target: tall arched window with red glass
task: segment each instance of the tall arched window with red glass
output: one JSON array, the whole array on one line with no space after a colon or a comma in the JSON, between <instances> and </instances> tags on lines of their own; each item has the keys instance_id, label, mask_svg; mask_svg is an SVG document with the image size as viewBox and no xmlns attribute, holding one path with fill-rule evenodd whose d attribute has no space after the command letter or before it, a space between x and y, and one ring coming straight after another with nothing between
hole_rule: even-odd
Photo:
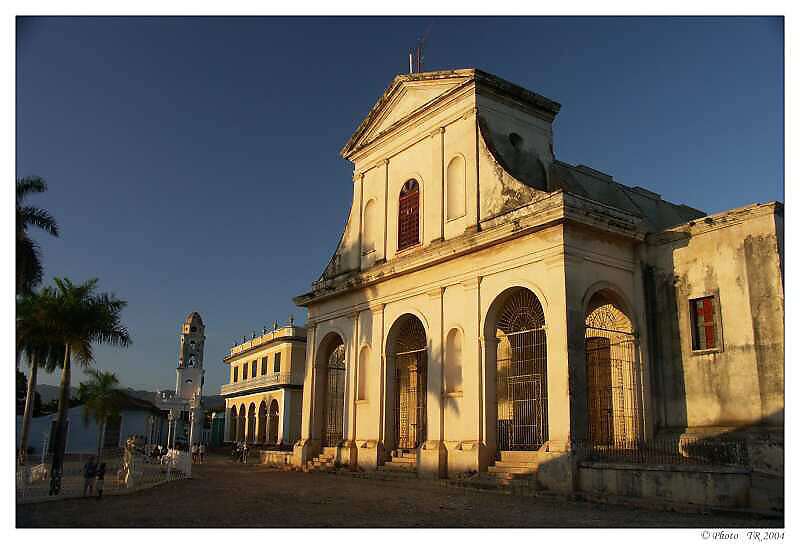
<instances>
[{"instance_id":1,"label":"tall arched window with red glass","mask_svg":"<svg viewBox=\"0 0 800 544\"><path fill-rule=\"evenodd\" d=\"M410 179L404 185L400 193L399 202L398 233L398 250L402 250L419 244L419 186L416 180Z\"/></svg>"}]
</instances>

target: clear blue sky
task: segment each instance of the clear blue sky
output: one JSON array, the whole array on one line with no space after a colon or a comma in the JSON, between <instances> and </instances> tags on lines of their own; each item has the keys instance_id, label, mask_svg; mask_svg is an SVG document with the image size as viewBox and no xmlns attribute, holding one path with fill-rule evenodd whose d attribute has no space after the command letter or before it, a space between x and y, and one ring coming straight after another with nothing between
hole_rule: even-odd
<instances>
[{"instance_id":1,"label":"clear blue sky","mask_svg":"<svg viewBox=\"0 0 800 544\"><path fill-rule=\"evenodd\" d=\"M624 184L645 186L671 200L714 212L751 203L783 199L783 19L771 18L423 18L26 18L17 24L17 176L40 175L49 182L49 192L34 201L54 213L64 234L57 240L36 235L42 244L47 277L100 278L100 285L130 302L123 315L135 341L129 350L97 348L97 366L117 372L124 385L140 388L174 387L178 327L188 312L198 310L206 321L206 394L214 394L226 378L221 359L234 340L293 313L303 323L306 313L292 304L291 296L306 292L333 252L346 218L351 197L351 165L337 153L396 73L407 71L407 51L431 24L425 69L481 68L562 103L555 125L556 157L608 172Z\"/></svg>"}]
</instances>

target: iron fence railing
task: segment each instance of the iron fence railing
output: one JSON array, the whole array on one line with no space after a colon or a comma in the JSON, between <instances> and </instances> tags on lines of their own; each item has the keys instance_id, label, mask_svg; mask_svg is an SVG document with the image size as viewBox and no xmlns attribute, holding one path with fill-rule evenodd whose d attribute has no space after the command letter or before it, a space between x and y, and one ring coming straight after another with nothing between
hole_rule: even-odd
<instances>
[{"instance_id":1,"label":"iron fence railing","mask_svg":"<svg viewBox=\"0 0 800 544\"><path fill-rule=\"evenodd\" d=\"M747 445L744 440L695 437L684 437L665 438L637 441L617 442L606 444L579 443L576 448L585 461L644 464L671 465L696 465L746 467L750 464Z\"/></svg>"},{"instance_id":2,"label":"iron fence railing","mask_svg":"<svg viewBox=\"0 0 800 544\"><path fill-rule=\"evenodd\" d=\"M123 450L105 450L99 462L106 463L105 476L103 482L103 494L120 494L162 483L183 479L191 476L191 463L187 452L178 452L159 458L152 458L140 455L136 456L134 466L130 474L125 470ZM28 464L16 466L16 498L18 503L34 502L50 499L50 471L52 456L48 455L43 458L39 456L29 459ZM64 460L59 498L72 498L84 496L85 483L83 468L90 457L97 457L90 454L67 454ZM96 495L96 479L95 487L91 495Z\"/></svg>"}]
</instances>

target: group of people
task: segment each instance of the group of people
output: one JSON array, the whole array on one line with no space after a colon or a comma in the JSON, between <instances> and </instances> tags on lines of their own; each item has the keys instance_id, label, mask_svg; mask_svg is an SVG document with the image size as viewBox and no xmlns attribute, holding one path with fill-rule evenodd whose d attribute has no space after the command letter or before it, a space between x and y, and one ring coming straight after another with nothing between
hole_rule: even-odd
<instances>
[{"instance_id":1,"label":"group of people","mask_svg":"<svg viewBox=\"0 0 800 544\"><path fill-rule=\"evenodd\" d=\"M247 443L243 441L232 443L232 450L231 454L232 458L235 462L241 462L246 464L249 450Z\"/></svg>"},{"instance_id":2,"label":"group of people","mask_svg":"<svg viewBox=\"0 0 800 544\"><path fill-rule=\"evenodd\" d=\"M205 462L206 456L206 446L204 442L199 444L193 444L191 447L192 462L201 464Z\"/></svg>"},{"instance_id":3,"label":"group of people","mask_svg":"<svg viewBox=\"0 0 800 544\"><path fill-rule=\"evenodd\" d=\"M102 462L98 464L95 460L94 456L91 456L83 468L84 483L83 494L84 497L93 495L96 490L98 501L102 497L104 486L104 481L106 469L106 463Z\"/></svg>"}]
</instances>

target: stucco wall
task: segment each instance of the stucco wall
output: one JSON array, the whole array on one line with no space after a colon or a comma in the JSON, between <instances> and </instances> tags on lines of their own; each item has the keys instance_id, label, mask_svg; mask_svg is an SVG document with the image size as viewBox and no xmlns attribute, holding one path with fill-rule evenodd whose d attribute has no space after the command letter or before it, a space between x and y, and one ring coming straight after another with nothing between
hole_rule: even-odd
<instances>
[{"instance_id":1,"label":"stucco wall","mask_svg":"<svg viewBox=\"0 0 800 544\"><path fill-rule=\"evenodd\" d=\"M654 238L648 251L657 298L655 306L649 314L661 339L655 361L663 386L658 392L664 427L720 426L741 427L756 424L783 425L783 332L784 302L774 204L718 214L696 224L670 230ZM703 352L692 351L689 299L709 295L718 296L721 322L722 349Z\"/></svg>"}]
</instances>

